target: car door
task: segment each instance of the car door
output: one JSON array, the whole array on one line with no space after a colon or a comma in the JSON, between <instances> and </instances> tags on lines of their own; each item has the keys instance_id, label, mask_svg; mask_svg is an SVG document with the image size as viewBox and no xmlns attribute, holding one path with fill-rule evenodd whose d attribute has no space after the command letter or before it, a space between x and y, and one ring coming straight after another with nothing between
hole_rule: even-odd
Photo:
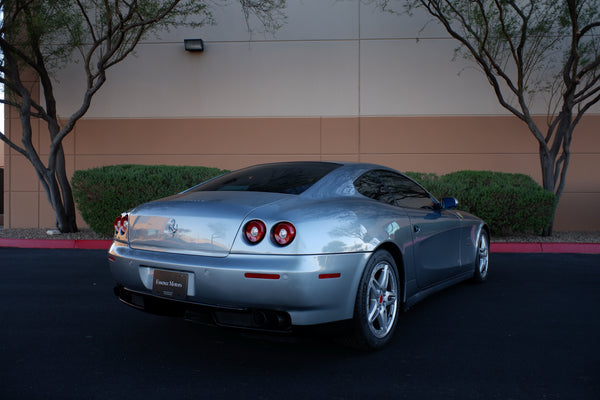
<instances>
[{"instance_id":1,"label":"car door","mask_svg":"<svg viewBox=\"0 0 600 400\"><path fill-rule=\"evenodd\" d=\"M392 171L382 170L377 172L380 178L394 197L396 204L407 212L411 223L413 243L413 256L417 281L420 288L425 288L455 276L461 272L461 219L455 212L438 208L437 203L427 191L410 179Z\"/></svg>"}]
</instances>

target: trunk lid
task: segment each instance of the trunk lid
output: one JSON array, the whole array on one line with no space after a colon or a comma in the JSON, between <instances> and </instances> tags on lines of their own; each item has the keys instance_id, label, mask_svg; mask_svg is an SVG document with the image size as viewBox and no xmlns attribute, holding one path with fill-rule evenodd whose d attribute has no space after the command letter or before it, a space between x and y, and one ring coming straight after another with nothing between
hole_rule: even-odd
<instances>
[{"instance_id":1,"label":"trunk lid","mask_svg":"<svg viewBox=\"0 0 600 400\"><path fill-rule=\"evenodd\" d=\"M130 212L128 233L130 247L135 249L184 254L204 255L218 257L224 257L228 255L245 218L255 208L292 196L287 194L252 192L192 192L181 194L141 205Z\"/></svg>"}]
</instances>

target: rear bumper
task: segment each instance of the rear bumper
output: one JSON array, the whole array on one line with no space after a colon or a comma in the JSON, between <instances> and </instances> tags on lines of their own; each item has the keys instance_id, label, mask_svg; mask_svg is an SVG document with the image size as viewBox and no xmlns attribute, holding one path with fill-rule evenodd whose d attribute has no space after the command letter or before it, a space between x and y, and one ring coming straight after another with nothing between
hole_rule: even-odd
<instances>
[{"instance_id":1,"label":"rear bumper","mask_svg":"<svg viewBox=\"0 0 600 400\"><path fill-rule=\"evenodd\" d=\"M135 250L122 243L114 242L109 251L110 270L117 283L117 293L122 301L134 307L158 314L183 315L207 311L215 324L261 329L287 330L290 325L313 325L352 318L358 284L370 253L356 253L292 256L231 254L226 257L210 257ZM183 299L175 299L156 295L152 290L154 269L183 272L188 275L187 296Z\"/></svg>"},{"instance_id":2,"label":"rear bumper","mask_svg":"<svg viewBox=\"0 0 600 400\"><path fill-rule=\"evenodd\" d=\"M291 328L291 318L289 314L283 311L237 308L222 308L190 302L163 298L146 293L134 291L121 286L116 286L113 291L120 301L130 306L153 314L176 317L181 317L194 322L210 325L282 332L289 332Z\"/></svg>"}]
</instances>

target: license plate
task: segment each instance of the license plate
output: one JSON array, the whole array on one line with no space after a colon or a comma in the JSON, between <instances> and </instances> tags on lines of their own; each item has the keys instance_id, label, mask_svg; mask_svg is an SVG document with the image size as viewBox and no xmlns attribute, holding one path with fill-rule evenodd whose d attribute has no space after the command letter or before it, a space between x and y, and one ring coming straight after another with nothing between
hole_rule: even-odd
<instances>
[{"instance_id":1,"label":"license plate","mask_svg":"<svg viewBox=\"0 0 600 400\"><path fill-rule=\"evenodd\" d=\"M187 295L188 274L180 272L161 270L154 270L153 283L153 293L160 296L171 297L177 299L185 299Z\"/></svg>"}]
</instances>

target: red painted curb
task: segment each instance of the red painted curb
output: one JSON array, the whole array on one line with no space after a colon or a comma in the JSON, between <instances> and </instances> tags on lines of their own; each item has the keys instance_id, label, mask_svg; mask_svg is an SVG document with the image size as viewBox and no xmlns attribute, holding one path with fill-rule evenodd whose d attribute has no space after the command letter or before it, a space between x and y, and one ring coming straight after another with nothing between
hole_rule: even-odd
<instances>
[{"instance_id":1,"label":"red painted curb","mask_svg":"<svg viewBox=\"0 0 600 400\"><path fill-rule=\"evenodd\" d=\"M600 243L524 243L502 242L491 242L490 252L494 253L567 253L590 254L600 254ZM0 239L0 247L25 248L56 249L91 249L108 250L113 240L75 240L53 239Z\"/></svg>"},{"instance_id":2,"label":"red painted curb","mask_svg":"<svg viewBox=\"0 0 600 400\"><path fill-rule=\"evenodd\" d=\"M80 249L104 249L108 250L110 247L113 241L111 240L75 240L75 248Z\"/></svg>"},{"instance_id":3,"label":"red painted curb","mask_svg":"<svg viewBox=\"0 0 600 400\"><path fill-rule=\"evenodd\" d=\"M505 242L498 243L492 242L490 245L490 251L494 253L538 253L542 252L542 248L540 243L525 243Z\"/></svg>"},{"instance_id":4,"label":"red painted curb","mask_svg":"<svg viewBox=\"0 0 600 400\"><path fill-rule=\"evenodd\" d=\"M56 249L108 249L112 243L112 240L76 240L54 239L0 239L0 247L25 248Z\"/></svg>"}]
</instances>

